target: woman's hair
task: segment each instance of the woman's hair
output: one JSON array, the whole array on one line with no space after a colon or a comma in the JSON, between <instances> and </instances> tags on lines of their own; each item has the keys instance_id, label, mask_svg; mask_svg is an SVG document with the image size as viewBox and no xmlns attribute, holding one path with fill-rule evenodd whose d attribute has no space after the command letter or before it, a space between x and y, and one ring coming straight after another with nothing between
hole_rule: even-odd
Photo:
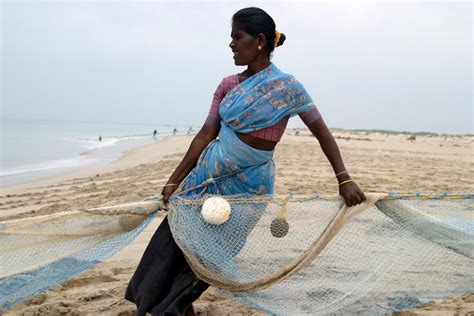
<instances>
[{"instance_id":1,"label":"woman's hair","mask_svg":"<svg viewBox=\"0 0 474 316\"><path fill-rule=\"evenodd\" d=\"M276 36L276 29L275 23L271 16L263 10L259 8L253 7L248 7L250 8L245 8L238 11L233 15L232 20L235 24L236 21L243 31L255 37L262 32L266 38L267 49L270 54L274 49L274 44ZM276 46L281 46L285 42L286 36L282 33L280 33L280 38Z\"/></svg>"}]
</instances>

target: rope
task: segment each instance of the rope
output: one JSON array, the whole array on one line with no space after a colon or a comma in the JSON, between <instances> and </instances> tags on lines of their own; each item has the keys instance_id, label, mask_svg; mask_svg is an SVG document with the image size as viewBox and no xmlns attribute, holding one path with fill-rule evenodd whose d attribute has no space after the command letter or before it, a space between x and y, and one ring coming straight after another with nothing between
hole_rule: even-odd
<instances>
[{"instance_id":1,"label":"rope","mask_svg":"<svg viewBox=\"0 0 474 316\"><path fill-rule=\"evenodd\" d=\"M185 249L180 247L188 263L191 267L194 273L203 281L217 287L234 292L245 292L261 290L266 288L289 277L297 272L310 263L315 257L319 255L349 220L353 218L372 206L378 201L387 196L384 194L367 194L367 200L363 203L355 207L348 208L345 204L340 210L325 229L318 239L316 239L306 251L285 267L274 273L262 279L250 282L239 282L223 278L217 274L211 272L192 254Z\"/></svg>"}]
</instances>

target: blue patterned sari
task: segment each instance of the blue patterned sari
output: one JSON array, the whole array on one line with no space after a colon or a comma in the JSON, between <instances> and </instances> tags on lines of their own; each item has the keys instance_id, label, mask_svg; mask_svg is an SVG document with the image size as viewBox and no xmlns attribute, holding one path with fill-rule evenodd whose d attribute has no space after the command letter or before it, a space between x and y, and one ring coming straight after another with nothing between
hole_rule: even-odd
<instances>
[{"instance_id":1,"label":"blue patterned sari","mask_svg":"<svg viewBox=\"0 0 474 316\"><path fill-rule=\"evenodd\" d=\"M220 105L221 128L217 139L208 144L202 153L195 167L184 181L181 191L172 196L171 199L181 199L180 195L186 199L199 198L203 193L225 195L246 194L272 194L274 185L274 172L273 151L258 150L247 145L237 137L236 132L247 133L273 125L287 115L292 116L311 108L312 101L302 86L291 76L283 73L272 64L246 80L227 93ZM191 270L175 241L177 236L172 237L168 217L172 223L173 211L164 220L153 236L127 288L125 297L137 304L137 315L143 315L147 312L157 315L168 313L183 314L186 309L209 285L199 280ZM230 219L222 225L215 225L210 229L199 229L199 225L210 226L202 218L197 207L194 212L181 212L185 219L193 222L188 231L182 232L189 239L204 241L195 243L192 253L204 254L200 259L208 265L214 263L221 267L223 263L231 265L238 254L244 246L248 235L258 220L258 216L245 216L245 209L238 207L233 207ZM253 212L260 214L266 209L262 202L262 206L254 204ZM205 247L212 247L214 256L207 256ZM229 240L229 229L233 232L234 238Z\"/></svg>"},{"instance_id":2,"label":"blue patterned sari","mask_svg":"<svg viewBox=\"0 0 474 316\"><path fill-rule=\"evenodd\" d=\"M219 107L219 113L222 119L218 138L209 143L201 155L196 166L190 173L184 182L182 189L174 198L199 198L204 194L233 195L253 195L272 194L274 189L274 178L275 166L272 158L274 151L258 150L246 144L238 138L236 132L247 133L276 124L281 119L286 116L292 116L309 109L314 104L302 85L291 76L282 72L274 65L269 66L232 89L223 99ZM200 260L208 266L216 266L233 265L233 259L245 245L248 236L267 207L265 203L254 203L251 209L252 215L248 217L246 206L233 205L231 215L228 221L221 225L210 225L200 216L200 205L193 210L186 210L187 214L178 215L173 213L170 221L179 216L180 235L202 242L193 243L193 249L187 249L194 254L198 254ZM206 251L210 247L213 251ZM230 267L227 271L233 271Z\"/></svg>"},{"instance_id":3,"label":"blue patterned sari","mask_svg":"<svg viewBox=\"0 0 474 316\"><path fill-rule=\"evenodd\" d=\"M274 151L265 151L256 149L244 143L237 137L236 133L248 133L274 125L285 116L293 116L299 113L307 111L313 104L312 100L302 85L292 76L281 72L273 63L271 65L250 77L229 91L222 101L219 107L219 113L221 117L221 128L217 139L211 142L202 153L195 168L190 172L183 185L182 191L190 190L185 193L186 196L205 193L211 194L230 195L243 193L258 194L272 194L274 187L274 163L272 159ZM225 178L206 185L206 191L201 187L191 190L208 179Z\"/></svg>"}]
</instances>

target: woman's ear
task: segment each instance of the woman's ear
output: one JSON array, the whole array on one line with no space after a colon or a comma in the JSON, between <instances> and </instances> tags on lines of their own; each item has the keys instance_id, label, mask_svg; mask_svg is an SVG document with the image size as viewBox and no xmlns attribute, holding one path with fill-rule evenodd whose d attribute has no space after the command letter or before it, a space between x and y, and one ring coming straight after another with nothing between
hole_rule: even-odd
<instances>
[{"instance_id":1,"label":"woman's ear","mask_svg":"<svg viewBox=\"0 0 474 316\"><path fill-rule=\"evenodd\" d=\"M264 49L266 46L266 37L263 33L259 33L257 37L258 41L258 46L260 46Z\"/></svg>"}]
</instances>

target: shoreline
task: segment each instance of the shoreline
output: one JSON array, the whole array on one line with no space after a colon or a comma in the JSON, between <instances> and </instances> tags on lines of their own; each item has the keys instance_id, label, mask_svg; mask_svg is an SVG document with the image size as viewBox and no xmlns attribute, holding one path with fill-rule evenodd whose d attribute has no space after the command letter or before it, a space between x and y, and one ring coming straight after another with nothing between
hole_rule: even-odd
<instances>
[{"instance_id":1,"label":"shoreline","mask_svg":"<svg viewBox=\"0 0 474 316\"><path fill-rule=\"evenodd\" d=\"M8 194L14 193L20 190L27 188L27 189L38 186L46 185L50 183L68 180L78 177L88 177L98 175L96 174L111 172L127 168L132 167L137 163L136 155L139 155L141 151L149 147L153 147L164 143L166 147L170 137L180 137L168 135L159 139L152 143L133 148L122 153L117 159L97 165L87 166L81 167L76 170L70 170L37 179L29 180L19 183L11 184L0 187L0 191L8 192ZM155 155L149 159L143 159L142 163L150 162L154 162L156 158L161 159L162 157Z\"/></svg>"},{"instance_id":2,"label":"shoreline","mask_svg":"<svg viewBox=\"0 0 474 316\"><path fill-rule=\"evenodd\" d=\"M74 183L75 180L88 178L101 181L101 175L125 170L144 164L151 163L157 163L167 156L176 152L186 150L189 142L188 139L194 135L167 135L150 144L137 147L129 150L125 152L117 159L102 165L90 166L77 170L62 173L43 178L5 186L0 188L0 198L8 198L11 196L40 193L45 189L63 184ZM19 216L24 213L28 213L31 215L40 215L40 212L33 210L19 208L21 209L13 212L6 212L0 208L0 221Z\"/></svg>"},{"instance_id":3,"label":"shoreline","mask_svg":"<svg viewBox=\"0 0 474 316\"><path fill-rule=\"evenodd\" d=\"M62 120L20 119L2 118L2 150L3 148L0 182L1 187L24 183L91 167L104 165L121 157L124 152L151 143L164 136L172 134L170 128L154 124L139 124L86 122Z\"/></svg>"},{"instance_id":4,"label":"shoreline","mask_svg":"<svg viewBox=\"0 0 474 316\"><path fill-rule=\"evenodd\" d=\"M109 170L109 165L113 164L115 165L117 161L121 160L134 150L157 143L164 139L170 137L170 135L163 135L163 136L154 140L149 140L147 144L142 144L122 151L118 151L112 156L117 156L111 159L106 156L103 157L97 161L86 163L81 166L71 167L60 167L49 170L39 170L34 172L44 173L44 175L28 175L29 172L22 173L5 176L6 178L11 177L25 177L25 180L15 180L10 184L0 185L0 191L9 190L16 186L22 187L21 186L36 182L41 183L44 181L53 180L56 178L60 179L65 178L72 177L76 174L81 175L85 170L98 171L102 168ZM97 152L100 148L95 148L85 152L81 152L77 155L80 156L88 155L92 152ZM11 181L6 180L7 183Z\"/></svg>"},{"instance_id":5,"label":"shoreline","mask_svg":"<svg viewBox=\"0 0 474 316\"><path fill-rule=\"evenodd\" d=\"M8 187L8 194L2 187L0 220L56 213L62 211L101 206L108 203L117 204L132 202L157 194L186 151L193 135L167 136L154 143L130 150L117 160L99 168L87 168L80 171ZM345 132L333 132L347 167L353 177L366 192L449 191L472 191L474 182L465 171L474 169L474 162L471 155L474 144L474 137L452 138L418 136L415 141L407 139L407 135L386 135L375 133L364 134ZM36 313L41 312L53 314L63 313L133 315L135 311L135 305L123 299L125 288L138 263L145 248L162 218L157 216L135 240L113 256L65 282L10 310L4 314ZM275 193L280 194L337 194L337 187L332 170L315 139L306 132L300 132L297 137L294 130L287 130L275 152L276 170ZM222 297L211 287L195 304L196 311L210 315L263 315L258 311L235 303ZM423 315L427 314L450 315L454 309L460 313L474 309L474 294L468 293L448 300L435 302L403 312L396 315Z\"/></svg>"}]
</instances>

